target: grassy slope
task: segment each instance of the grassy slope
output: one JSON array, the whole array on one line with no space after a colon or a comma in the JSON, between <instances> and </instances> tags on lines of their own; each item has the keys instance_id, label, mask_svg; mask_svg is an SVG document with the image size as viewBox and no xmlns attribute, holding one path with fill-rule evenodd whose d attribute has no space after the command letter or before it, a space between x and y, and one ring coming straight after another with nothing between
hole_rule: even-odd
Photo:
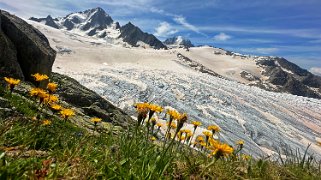
<instances>
[{"instance_id":1,"label":"grassy slope","mask_svg":"<svg viewBox=\"0 0 321 180\"><path fill-rule=\"evenodd\" d=\"M292 162L281 164L267 160L220 159L216 161L199 152L183 146L178 147L175 143L165 155L161 141L152 142L146 137L145 128L141 129L117 130L111 128L101 134L96 134L69 122L65 122L57 117L51 117L39 111L36 104L27 100L16 94L8 95L0 88L0 97L5 97L15 109L16 113L12 116L0 119L0 179L39 179L44 178L55 179L59 178L82 179L174 179L287 179L321 179L320 168L313 166ZM31 120L36 115L52 119L52 124L48 126L42 125L40 120Z\"/></svg>"}]
</instances>

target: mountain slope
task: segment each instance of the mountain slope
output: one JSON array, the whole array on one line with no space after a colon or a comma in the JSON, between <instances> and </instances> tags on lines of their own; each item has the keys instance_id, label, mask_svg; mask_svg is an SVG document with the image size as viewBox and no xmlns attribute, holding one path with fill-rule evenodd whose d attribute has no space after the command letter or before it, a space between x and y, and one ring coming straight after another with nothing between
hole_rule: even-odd
<instances>
[{"instance_id":1,"label":"mountain slope","mask_svg":"<svg viewBox=\"0 0 321 180\"><path fill-rule=\"evenodd\" d=\"M221 76L234 81L240 82L247 85L256 86L266 90L278 92L285 92L301 96L321 99L321 77L315 75L286 60L287 59L276 57L265 57L245 55L240 54L213 47L204 46L200 47L189 48L189 51L178 49L174 50L180 53L182 57L190 59L190 61L200 64L210 70L215 72Z\"/></svg>"},{"instance_id":2,"label":"mountain slope","mask_svg":"<svg viewBox=\"0 0 321 180\"><path fill-rule=\"evenodd\" d=\"M316 141L320 140L321 134L321 104L320 100L295 96L290 94L270 92L259 88L243 85L252 81L241 77L240 72L245 71L262 79L266 78L261 73L265 68L257 65L258 58L232 54L218 48L206 47L192 47L188 53L185 49L160 50L133 48L126 48L101 44L98 39L71 36L62 31L33 22L36 27L47 35L52 46L63 46L71 50L70 54L58 54L54 67L54 71L68 75L76 79L82 84L106 98L129 114L134 115L134 110L132 106L135 102L150 101L165 106L171 106L182 112L186 112L191 116L188 118L202 121L204 125L217 124L222 128L221 138L226 142L233 143L237 140L244 139L247 145L244 151L252 152L254 156L272 154L276 155L280 149L282 154L288 148L304 150L308 144L312 144L308 154L313 153L320 157L321 147L316 145ZM201 71L200 64L225 77L225 80ZM193 61L188 63L177 56L178 52ZM197 133L202 133L200 129Z\"/></svg>"}]
</instances>

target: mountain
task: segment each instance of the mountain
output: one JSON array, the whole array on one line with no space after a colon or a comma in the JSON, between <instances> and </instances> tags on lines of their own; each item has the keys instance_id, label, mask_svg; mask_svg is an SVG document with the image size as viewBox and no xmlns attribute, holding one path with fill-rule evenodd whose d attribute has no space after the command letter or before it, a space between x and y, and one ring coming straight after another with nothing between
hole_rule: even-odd
<instances>
[{"instance_id":1,"label":"mountain","mask_svg":"<svg viewBox=\"0 0 321 180\"><path fill-rule=\"evenodd\" d=\"M129 23L121 27L119 23L114 21L102 8L98 7L99 8L90 9L80 12L70 14L64 17L56 18L53 19L49 14L46 18L38 18L32 17L28 19L34 21L35 21L57 29L63 29L77 34L84 35L93 36L99 38L110 40L120 40L132 46L144 46L144 47L148 46L156 49L167 48L155 36L151 34L145 33L139 28L135 26L131 23Z\"/></svg>"},{"instance_id":2,"label":"mountain","mask_svg":"<svg viewBox=\"0 0 321 180\"><path fill-rule=\"evenodd\" d=\"M32 17L28 20L31 20L42 23L57 29L65 29L69 31L75 31L77 30L83 32L89 36L97 36L102 38L106 37L107 33L106 31L110 29L114 29L115 30L119 29L119 25L118 23L114 23L113 19L101 8L97 8L91 9L80 12L74 13L72 13L64 17L58 18L53 19L49 14L46 18L36 18Z\"/></svg>"},{"instance_id":3,"label":"mountain","mask_svg":"<svg viewBox=\"0 0 321 180\"><path fill-rule=\"evenodd\" d=\"M269 77L266 81L274 85L274 88L268 90L276 90L290 93L296 95L315 98L321 99L321 77L313 74L306 70L301 68L295 64L290 62L284 58L276 57L262 57L258 59L257 64L262 67L263 67L264 71L262 71L262 75Z\"/></svg>"},{"instance_id":4,"label":"mountain","mask_svg":"<svg viewBox=\"0 0 321 180\"><path fill-rule=\"evenodd\" d=\"M46 25L50 26L54 28L59 29L58 23L57 25L53 18L49 15L45 18L36 18L32 17L29 19L37 22L42 22Z\"/></svg>"},{"instance_id":5,"label":"mountain","mask_svg":"<svg viewBox=\"0 0 321 180\"><path fill-rule=\"evenodd\" d=\"M177 36L175 37L169 38L164 41L163 43L169 47L175 48L180 47L187 48L194 47L194 46L190 40L182 37L183 36Z\"/></svg>"},{"instance_id":6,"label":"mountain","mask_svg":"<svg viewBox=\"0 0 321 180\"><path fill-rule=\"evenodd\" d=\"M144 33L141 29L129 22L129 23L121 27L120 31L121 31L120 37L124 40L123 41L128 43L133 46L137 46L141 45L144 46L144 44L154 47L156 49L167 49L167 47L159 40L153 35L152 34ZM140 43L142 42L143 44Z\"/></svg>"}]
</instances>

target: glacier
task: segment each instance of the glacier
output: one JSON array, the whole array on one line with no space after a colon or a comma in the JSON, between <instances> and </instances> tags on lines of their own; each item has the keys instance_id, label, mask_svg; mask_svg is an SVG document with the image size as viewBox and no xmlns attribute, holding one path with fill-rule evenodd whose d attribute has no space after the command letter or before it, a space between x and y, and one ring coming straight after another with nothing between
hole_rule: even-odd
<instances>
[{"instance_id":1,"label":"glacier","mask_svg":"<svg viewBox=\"0 0 321 180\"><path fill-rule=\"evenodd\" d=\"M75 78L82 84L98 93L105 98L131 115L135 115L135 110L132 105L136 102L152 102L164 106L170 106L181 112L187 112L190 120L197 120L202 122L204 126L215 124L221 128L220 138L225 142L232 144L242 138L245 142L245 151L254 156L258 156L275 155L279 150L283 155L286 151L299 149L303 153L310 142L312 144L309 152L320 157L321 148L314 144L318 138L321 137L321 101L319 100L295 96L290 94L269 92L263 90L256 87L247 86L239 83L196 72L190 73L181 73L163 70L151 70L147 67L135 67L132 65L123 66L104 67L97 69L91 73L77 72L67 71L63 73Z\"/></svg>"},{"instance_id":2,"label":"glacier","mask_svg":"<svg viewBox=\"0 0 321 180\"><path fill-rule=\"evenodd\" d=\"M223 74L227 72L240 72L245 70L255 74L260 73L261 69L257 67L254 59L245 59L212 53L215 49L208 47L197 47L188 52L182 49L168 50L159 50L135 47L125 47L92 37L77 35L72 36L70 32L49 27L39 23L28 21L46 35L53 48L61 47L71 50L71 53L58 53L52 71L64 74L76 79L83 85L96 92L130 115L135 116L134 103L145 101L152 102L164 106L171 106L179 111L188 113L190 120L197 120L202 122L205 129L207 125L216 124L222 129L218 137L227 143L232 144L241 139L245 141L244 151L256 157L277 157L278 152L284 155L291 150L299 150L302 154L310 143L311 145L307 153L321 159L321 147L317 145L317 141L321 141L321 100L297 96L285 93L279 93L267 91L231 80L224 79L205 73L200 72L186 64L176 55L180 53L186 54L193 59L214 71ZM229 73L231 77L240 78L237 73ZM160 118L165 116L161 113Z\"/></svg>"}]
</instances>

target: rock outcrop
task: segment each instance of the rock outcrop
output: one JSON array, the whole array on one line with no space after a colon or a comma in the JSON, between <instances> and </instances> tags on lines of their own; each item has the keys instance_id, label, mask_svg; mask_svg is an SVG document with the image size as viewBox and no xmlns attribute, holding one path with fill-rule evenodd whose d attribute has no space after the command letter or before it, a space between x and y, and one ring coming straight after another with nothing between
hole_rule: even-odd
<instances>
[{"instance_id":1,"label":"rock outcrop","mask_svg":"<svg viewBox=\"0 0 321 180\"><path fill-rule=\"evenodd\" d=\"M31 74L37 73L41 73L45 74L50 75L52 68L52 66L56 56L56 52L51 48L47 39L42 33L27 23L23 20L0 9L0 39L1 39L0 43L1 55L0 53L1 75L4 76L9 76L27 80L32 82ZM3 72L2 69L6 69Z\"/></svg>"},{"instance_id":2,"label":"rock outcrop","mask_svg":"<svg viewBox=\"0 0 321 180\"><path fill-rule=\"evenodd\" d=\"M104 121L110 122L115 125L120 125L118 126L126 127L130 123L135 122L129 116L120 109L116 107L106 100L104 99L96 93L83 86L73 79L67 76L61 75L56 73L52 73L52 80L59 84L59 88L57 92L61 99L73 106L82 109L86 115L93 117L98 117L104 119Z\"/></svg>"}]
</instances>

